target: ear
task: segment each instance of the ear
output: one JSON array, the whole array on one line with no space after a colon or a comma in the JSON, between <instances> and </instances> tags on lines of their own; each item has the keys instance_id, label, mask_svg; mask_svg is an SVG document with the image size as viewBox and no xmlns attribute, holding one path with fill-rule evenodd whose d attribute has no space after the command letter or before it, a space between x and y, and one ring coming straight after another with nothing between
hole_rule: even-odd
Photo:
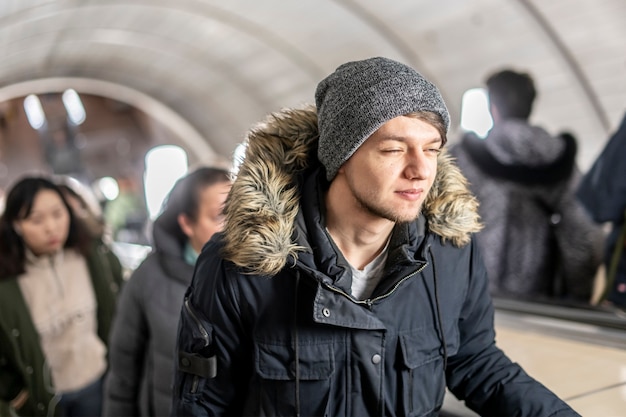
<instances>
[{"instance_id":1,"label":"ear","mask_svg":"<svg viewBox=\"0 0 626 417\"><path fill-rule=\"evenodd\" d=\"M18 222L13 222L12 226L16 234L21 237L22 235L22 231L21 227Z\"/></svg>"},{"instance_id":2,"label":"ear","mask_svg":"<svg viewBox=\"0 0 626 417\"><path fill-rule=\"evenodd\" d=\"M500 120L500 115L498 110L496 106L492 104L489 104L489 110L493 121L495 124L495 122Z\"/></svg>"},{"instance_id":3,"label":"ear","mask_svg":"<svg viewBox=\"0 0 626 417\"><path fill-rule=\"evenodd\" d=\"M177 215L177 221L183 232L187 237L191 237L193 234L193 224L190 219L186 214L182 213Z\"/></svg>"}]
</instances>

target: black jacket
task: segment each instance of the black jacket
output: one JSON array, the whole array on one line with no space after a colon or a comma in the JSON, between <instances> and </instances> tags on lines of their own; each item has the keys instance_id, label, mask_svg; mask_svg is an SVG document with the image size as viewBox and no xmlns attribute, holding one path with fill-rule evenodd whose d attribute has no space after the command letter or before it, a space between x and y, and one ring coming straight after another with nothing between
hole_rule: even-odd
<instances>
[{"instance_id":1,"label":"black jacket","mask_svg":"<svg viewBox=\"0 0 626 417\"><path fill-rule=\"evenodd\" d=\"M179 356L173 415L243 415L414 416L437 415L442 404L446 386L482 415L573 416L577 414L505 356L494 344L493 309L488 293L486 274L470 232L478 230L475 201L464 186L463 178L445 155L440 160L436 182L423 209L425 214L413 223L396 225L390 243L385 276L370 298L361 302L350 295L351 273L349 266L325 231L323 196L327 185L314 156L317 135L316 116L314 110L298 110L281 114L251 134L245 159L228 201L226 230L212 239L201 254L182 309L178 342Z\"/></svg>"},{"instance_id":2,"label":"black jacket","mask_svg":"<svg viewBox=\"0 0 626 417\"><path fill-rule=\"evenodd\" d=\"M626 308L626 292L624 288L626 284L626 249L620 249L616 252L615 244L624 232L624 221L626 217L626 115L624 115L619 128L609 139L601 153L589 170L584 176L576 194L597 223L612 222L612 229L607 239L605 260L609 280L612 280L612 286L606 290L608 299L622 308Z\"/></svg>"}]
</instances>

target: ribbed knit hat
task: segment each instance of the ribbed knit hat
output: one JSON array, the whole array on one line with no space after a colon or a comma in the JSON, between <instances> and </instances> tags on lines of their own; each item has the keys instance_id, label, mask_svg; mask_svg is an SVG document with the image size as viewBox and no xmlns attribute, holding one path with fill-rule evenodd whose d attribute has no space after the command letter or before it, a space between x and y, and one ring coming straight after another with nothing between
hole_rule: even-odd
<instances>
[{"instance_id":1,"label":"ribbed knit hat","mask_svg":"<svg viewBox=\"0 0 626 417\"><path fill-rule=\"evenodd\" d=\"M425 111L435 112L441 116L447 129L449 125L449 113L438 89L420 74L409 66L387 58L377 57L364 60L345 63L318 84L315 95L320 136L318 147L318 158L325 167L327 179L332 180L343 163L347 161L364 141L386 122L392 119L412 112Z\"/></svg>"}]
</instances>

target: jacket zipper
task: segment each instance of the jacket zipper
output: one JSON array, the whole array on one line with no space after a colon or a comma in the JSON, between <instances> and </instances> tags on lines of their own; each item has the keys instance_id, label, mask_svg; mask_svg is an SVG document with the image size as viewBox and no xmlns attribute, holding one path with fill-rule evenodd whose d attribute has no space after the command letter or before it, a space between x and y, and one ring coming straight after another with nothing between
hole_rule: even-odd
<instances>
[{"instance_id":1,"label":"jacket zipper","mask_svg":"<svg viewBox=\"0 0 626 417\"><path fill-rule=\"evenodd\" d=\"M203 327L201 322L189 304L189 299L187 296L184 301L185 308L192 318L196 324L205 342L203 347L205 347L209 345L209 337L208 333L204 327Z\"/></svg>"},{"instance_id":2,"label":"jacket zipper","mask_svg":"<svg viewBox=\"0 0 626 417\"><path fill-rule=\"evenodd\" d=\"M400 285L408 279L414 276L422 271L428 266L428 262L425 262L422 266L415 271L401 279L401 280L397 282L391 290L384 294L375 298L366 300L370 306L376 301L386 298L395 292Z\"/></svg>"},{"instance_id":3,"label":"jacket zipper","mask_svg":"<svg viewBox=\"0 0 626 417\"><path fill-rule=\"evenodd\" d=\"M195 394L197 392L199 383L199 376L195 375L193 377L191 390L190 391L191 394Z\"/></svg>"},{"instance_id":4,"label":"jacket zipper","mask_svg":"<svg viewBox=\"0 0 626 417\"><path fill-rule=\"evenodd\" d=\"M50 264L51 272L59 293L60 297L63 298L65 294L63 284L56 268L56 264L53 258L51 256L49 260Z\"/></svg>"},{"instance_id":5,"label":"jacket zipper","mask_svg":"<svg viewBox=\"0 0 626 417\"><path fill-rule=\"evenodd\" d=\"M189 304L189 299L187 296L184 300L184 304L185 308L196 324L198 329L200 332L204 341L204 347L209 346L209 336L207 331L203 327L201 322ZM190 392L193 394L197 393L199 382L199 378L198 374L193 376L192 384Z\"/></svg>"},{"instance_id":6,"label":"jacket zipper","mask_svg":"<svg viewBox=\"0 0 626 417\"><path fill-rule=\"evenodd\" d=\"M348 298L357 304L366 305L368 308L371 307L374 302L378 301L387 297L394 293L399 286L408 279L423 271L428 264L426 261L420 268L398 281L391 290L384 294L373 299L359 300L356 299L351 295L342 290L325 283L324 284L328 289L336 293L338 293Z\"/></svg>"}]
</instances>

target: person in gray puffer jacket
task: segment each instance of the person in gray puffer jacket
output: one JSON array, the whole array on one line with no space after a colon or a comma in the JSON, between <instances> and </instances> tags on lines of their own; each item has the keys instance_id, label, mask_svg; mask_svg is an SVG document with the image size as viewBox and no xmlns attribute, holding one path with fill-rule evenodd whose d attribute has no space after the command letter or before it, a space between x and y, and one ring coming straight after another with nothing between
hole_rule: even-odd
<instances>
[{"instance_id":1,"label":"person in gray puffer jacket","mask_svg":"<svg viewBox=\"0 0 626 417\"><path fill-rule=\"evenodd\" d=\"M223 205L230 187L229 173L223 169L202 167L182 178L173 187L161 213L153 225L153 251L133 273L121 292L116 319L113 324L110 337L110 368L105 385L104 416L160 416L169 414L172 392L176 331L184 293L191 280L196 259L204 244L223 227Z\"/></svg>"},{"instance_id":2,"label":"person in gray puffer jacket","mask_svg":"<svg viewBox=\"0 0 626 417\"><path fill-rule=\"evenodd\" d=\"M505 70L492 74L486 82L494 126L483 140L472 132L466 133L458 144L451 148L451 153L470 183L470 188L480 202L479 213L485 227L476 237L482 251L490 282L490 290L493 295L580 302L588 302L592 294L594 276L601 261L604 234L599 226L593 222L575 196L575 191L580 178L575 162L577 146L573 137L566 134L554 137L541 127L531 125L528 120L536 94L532 78L527 74Z\"/></svg>"}]
</instances>

